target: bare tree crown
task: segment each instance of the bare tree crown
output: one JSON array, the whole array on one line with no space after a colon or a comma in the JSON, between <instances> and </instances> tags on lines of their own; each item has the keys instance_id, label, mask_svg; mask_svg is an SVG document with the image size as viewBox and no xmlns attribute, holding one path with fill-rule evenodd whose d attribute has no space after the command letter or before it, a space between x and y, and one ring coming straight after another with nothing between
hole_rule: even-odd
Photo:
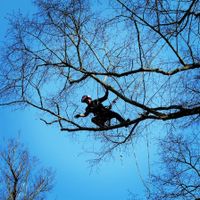
<instances>
[{"instance_id":1,"label":"bare tree crown","mask_svg":"<svg viewBox=\"0 0 200 200\"><path fill-rule=\"evenodd\" d=\"M35 200L38 199L43 199L48 192L53 188L53 183L54 175L52 170L47 168L39 169L37 160L33 157L31 157L29 153L17 139L10 139L6 144L4 148L0 152L0 164L1 162L0 177L1 182L0 191L0 195L1 193L0 199L20 200L25 199Z\"/></svg>"},{"instance_id":2,"label":"bare tree crown","mask_svg":"<svg viewBox=\"0 0 200 200\"><path fill-rule=\"evenodd\" d=\"M92 94L92 96L100 96L106 88L110 91L110 100L118 98L114 108L124 116L131 119L128 124L129 128L124 130L122 135L114 142L123 143L133 136L137 128L143 126L150 121L165 121L178 119L191 120L198 120L200 111L199 100L199 56L198 52L199 46L199 1L139 1L110 1L100 14L90 1L78 0L66 1L47 0L35 0L38 11L32 18L25 17L20 14L10 18L10 27L7 41L1 61L1 86L0 90L1 100L1 105L9 105L14 104L31 106L42 111L48 115L42 119L46 124L57 124L62 131L102 131L111 130L116 132L125 125L118 124L105 128L94 127L89 120L73 118L77 110L84 109L79 100L83 94Z\"/></svg>"}]
</instances>

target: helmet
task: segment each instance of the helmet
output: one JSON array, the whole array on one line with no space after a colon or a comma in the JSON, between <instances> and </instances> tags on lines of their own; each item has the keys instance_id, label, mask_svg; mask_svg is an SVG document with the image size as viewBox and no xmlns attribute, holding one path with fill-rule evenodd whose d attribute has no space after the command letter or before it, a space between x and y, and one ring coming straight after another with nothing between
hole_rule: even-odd
<instances>
[{"instance_id":1,"label":"helmet","mask_svg":"<svg viewBox=\"0 0 200 200\"><path fill-rule=\"evenodd\" d=\"M85 102L87 99L91 99L91 97L87 95L83 95L85 96L82 96L81 102Z\"/></svg>"}]
</instances>

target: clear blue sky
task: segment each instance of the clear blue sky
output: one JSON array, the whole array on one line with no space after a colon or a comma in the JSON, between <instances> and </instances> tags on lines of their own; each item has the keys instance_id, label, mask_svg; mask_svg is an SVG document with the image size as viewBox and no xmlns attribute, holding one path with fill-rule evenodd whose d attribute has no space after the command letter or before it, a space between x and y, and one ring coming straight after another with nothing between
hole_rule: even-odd
<instances>
[{"instance_id":1,"label":"clear blue sky","mask_svg":"<svg viewBox=\"0 0 200 200\"><path fill-rule=\"evenodd\" d=\"M116 153L114 159L110 159L95 168L91 171L87 162L86 161L93 158L94 156L84 152L85 149L93 142L84 137L83 132L73 137L68 132L61 132L55 127L47 126L39 120L40 116L36 110L28 109L25 110L13 108L0 108L0 134L1 138L0 142L1 146L5 138L16 137L19 133L22 141L29 150L31 154L39 158L43 166L47 167L51 167L56 170L55 188L54 189L47 199L50 200L101 200L126 200L129 196L129 192L136 193L141 192L141 187L142 185L132 150L129 151L129 155L125 156L126 155L121 156L121 153ZM30 0L0 0L0 20L1 24L0 33L0 42L4 41L4 37L8 24L5 18L7 14L20 9L22 13L30 13L34 11ZM144 176L143 171L146 171L147 167L147 151L145 143L142 142L137 144L136 153L137 159L142 177Z\"/></svg>"}]
</instances>

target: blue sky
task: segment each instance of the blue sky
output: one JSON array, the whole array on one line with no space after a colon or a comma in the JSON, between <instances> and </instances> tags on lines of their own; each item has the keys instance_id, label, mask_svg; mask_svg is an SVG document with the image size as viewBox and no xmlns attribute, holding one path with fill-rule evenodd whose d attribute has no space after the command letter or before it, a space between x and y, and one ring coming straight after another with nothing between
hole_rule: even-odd
<instances>
[{"instance_id":1,"label":"blue sky","mask_svg":"<svg viewBox=\"0 0 200 200\"><path fill-rule=\"evenodd\" d=\"M72 137L68 132L60 132L57 127L47 126L39 120L41 114L30 108L24 110L13 107L11 108L0 108L0 134L1 138L0 143L2 145L5 139L19 135L22 141L29 150L31 154L39 158L43 166L48 167L52 167L56 172L55 186L54 189L47 199L52 200L66 200L64 199L73 200L108 200L112 199L119 200L124 200L129 198L129 192L136 193L141 192L142 183L136 165L136 161L133 155L133 149L130 149L127 155L121 156L121 153L116 153L114 159L110 159L97 166L91 171L87 160L94 158L94 156L85 152L85 148L89 147L93 141L85 137L83 132ZM3 42L8 24L5 18L7 14L20 9L22 13L30 13L34 11L30 0L0 0L0 19L1 23L0 36L0 41ZM147 170L147 148L144 142L139 142L135 150L140 171L142 177L145 176L142 172Z\"/></svg>"},{"instance_id":2,"label":"blue sky","mask_svg":"<svg viewBox=\"0 0 200 200\"><path fill-rule=\"evenodd\" d=\"M111 199L120 200L127 199L129 191L135 193L140 192L141 186L141 181L139 178L135 163L134 156L121 156L116 153L115 158L102 163L102 164L91 169L86 161L93 158L93 156L84 152L84 146L88 146L88 142L86 138L82 137L81 140L78 136L74 138L65 133L61 132L55 127L45 125L40 121L37 113L29 109L27 110L21 110L2 108L1 107L0 112L1 119L0 124L1 144L3 144L4 139L20 135L21 140L29 150L30 153L40 159L42 166L51 167L56 171L55 187L51 194L47 198L61 200L67 199L74 200L84 199L90 200L94 199L98 200L102 199L107 200ZM144 149L140 151L142 158L139 154L138 160L140 164L140 170L142 171L143 166L145 162L143 159L146 152Z\"/></svg>"}]
</instances>

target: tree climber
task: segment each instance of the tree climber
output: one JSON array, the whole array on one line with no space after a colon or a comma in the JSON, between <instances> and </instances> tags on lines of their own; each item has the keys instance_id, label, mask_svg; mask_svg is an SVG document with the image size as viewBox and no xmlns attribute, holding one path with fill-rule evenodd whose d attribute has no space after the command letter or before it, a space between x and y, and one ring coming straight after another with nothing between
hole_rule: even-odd
<instances>
[{"instance_id":1,"label":"tree climber","mask_svg":"<svg viewBox=\"0 0 200 200\"><path fill-rule=\"evenodd\" d=\"M128 122L131 120L126 120L123 118L117 113L111 110L111 108L103 106L102 103L104 101L108 98L108 90L106 90L105 94L103 97L93 100L92 99L90 96L84 95L81 100L82 103L86 103L87 105L86 110L85 108L85 113L75 115L75 118L84 117L88 116L91 113L95 114L91 121L98 126L102 128L105 127L109 127L105 124L108 120L109 121L114 118L116 118L119 122L123 124Z\"/></svg>"}]
</instances>

